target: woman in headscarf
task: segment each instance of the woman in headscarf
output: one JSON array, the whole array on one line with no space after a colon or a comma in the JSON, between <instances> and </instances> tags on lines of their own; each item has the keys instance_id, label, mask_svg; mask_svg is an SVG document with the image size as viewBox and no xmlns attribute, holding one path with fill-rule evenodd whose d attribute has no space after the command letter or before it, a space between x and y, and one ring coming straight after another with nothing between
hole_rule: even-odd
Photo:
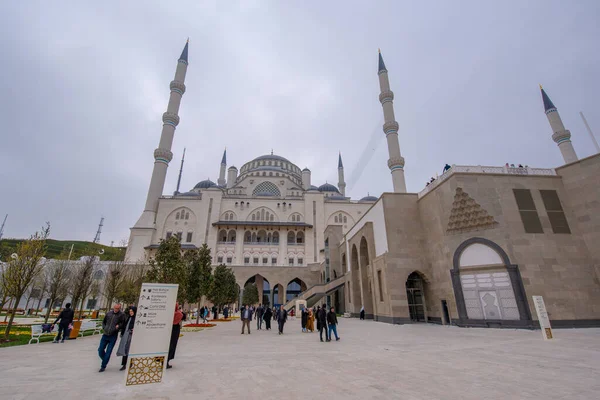
<instances>
[{"instance_id":1,"label":"woman in headscarf","mask_svg":"<svg viewBox=\"0 0 600 400\"><path fill-rule=\"evenodd\" d=\"M137 309L135 306L130 306L128 312L128 318L125 329L121 336L121 340L117 352L117 356L122 356L122 366L120 369L121 371L126 369L128 357L133 331L135 324Z\"/></svg>"},{"instance_id":2,"label":"woman in headscarf","mask_svg":"<svg viewBox=\"0 0 600 400\"><path fill-rule=\"evenodd\" d=\"M173 367L169 363L170 360L174 359L181 328L180 324L183 318L183 314L180 309L178 303L176 303L175 308L174 316L169 349L167 364L166 368L168 369Z\"/></svg>"},{"instance_id":3,"label":"woman in headscarf","mask_svg":"<svg viewBox=\"0 0 600 400\"><path fill-rule=\"evenodd\" d=\"M314 316L312 308L311 310L310 308L308 312L308 317L307 324L306 326L308 331L313 332L314 330Z\"/></svg>"}]
</instances>

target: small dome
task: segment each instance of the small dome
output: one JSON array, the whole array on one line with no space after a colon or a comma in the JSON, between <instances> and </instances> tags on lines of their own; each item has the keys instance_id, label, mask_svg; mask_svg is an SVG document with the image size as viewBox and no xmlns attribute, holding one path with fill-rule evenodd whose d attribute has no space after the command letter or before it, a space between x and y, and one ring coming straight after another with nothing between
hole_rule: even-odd
<instances>
[{"instance_id":1,"label":"small dome","mask_svg":"<svg viewBox=\"0 0 600 400\"><path fill-rule=\"evenodd\" d=\"M313 185L310 185L309 189L307 190L314 190L318 191L319 189L319 188Z\"/></svg>"},{"instance_id":2,"label":"small dome","mask_svg":"<svg viewBox=\"0 0 600 400\"><path fill-rule=\"evenodd\" d=\"M311 171L307 168L305 168L301 171L304 172L309 172Z\"/></svg>"},{"instance_id":3,"label":"small dome","mask_svg":"<svg viewBox=\"0 0 600 400\"><path fill-rule=\"evenodd\" d=\"M188 192L182 193L177 194L179 195L177 196L200 196L200 193L191 191Z\"/></svg>"},{"instance_id":4,"label":"small dome","mask_svg":"<svg viewBox=\"0 0 600 400\"><path fill-rule=\"evenodd\" d=\"M322 185L317 189L321 192L335 192L339 193L339 192L338 188L331 184L327 183L326 183Z\"/></svg>"},{"instance_id":5,"label":"small dome","mask_svg":"<svg viewBox=\"0 0 600 400\"><path fill-rule=\"evenodd\" d=\"M364 202L375 202L379 199L377 197L368 195L360 199L359 202L363 203Z\"/></svg>"},{"instance_id":6,"label":"small dome","mask_svg":"<svg viewBox=\"0 0 600 400\"><path fill-rule=\"evenodd\" d=\"M200 182L193 188L196 189L205 189L218 186L214 183L214 182L208 179Z\"/></svg>"}]
</instances>

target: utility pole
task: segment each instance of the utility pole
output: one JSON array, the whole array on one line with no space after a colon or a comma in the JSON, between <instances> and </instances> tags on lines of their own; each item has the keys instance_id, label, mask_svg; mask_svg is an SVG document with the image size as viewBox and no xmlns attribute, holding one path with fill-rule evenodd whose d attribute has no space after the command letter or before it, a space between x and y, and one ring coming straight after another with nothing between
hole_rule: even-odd
<instances>
[{"instance_id":1,"label":"utility pole","mask_svg":"<svg viewBox=\"0 0 600 400\"><path fill-rule=\"evenodd\" d=\"M2 224L0 227L0 239L2 239L5 223L8 215L9 214L6 214Z\"/></svg>"},{"instance_id":2,"label":"utility pole","mask_svg":"<svg viewBox=\"0 0 600 400\"><path fill-rule=\"evenodd\" d=\"M101 217L101 218L96 235L93 241L93 243L99 243L100 239L101 232L103 224L104 218L105 217Z\"/></svg>"},{"instance_id":3,"label":"utility pole","mask_svg":"<svg viewBox=\"0 0 600 400\"><path fill-rule=\"evenodd\" d=\"M593 134L583 113L581 112L580 111L580 115L592 140L595 146L597 152L600 153L600 147ZM0 232L0 238L1 236L1 230Z\"/></svg>"}]
</instances>

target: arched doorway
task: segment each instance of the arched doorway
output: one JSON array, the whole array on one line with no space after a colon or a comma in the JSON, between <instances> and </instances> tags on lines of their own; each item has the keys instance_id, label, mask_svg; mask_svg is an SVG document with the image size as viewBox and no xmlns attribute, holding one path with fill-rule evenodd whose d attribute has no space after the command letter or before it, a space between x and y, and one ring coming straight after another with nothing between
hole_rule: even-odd
<instances>
[{"instance_id":1,"label":"arched doorway","mask_svg":"<svg viewBox=\"0 0 600 400\"><path fill-rule=\"evenodd\" d=\"M259 294L259 303L270 306L272 304L271 299L271 290L269 281L260 274L256 274L248 279L244 284L243 288L244 287L249 284L256 284ZM260 290L262 285L262 291Z\"/></svg>"},{"instance_id":2,"label":"arched doorway","mask_svg":"<svg viewBox=\"0 0 600 400\"><path fill-rule=\"evenodd\" d=\"M353 244L351 252L351 280L349 290L349 298L351 303L353 303L353 309L355 313L359 312L361 308L360 280L359 273L360 275L360 269L359 265L358 252L356 245Z\"/></svg>"},{"instance_id":3,"label":"arched doorway","mask_svg":"<svg viewBox=\"0 0 600 400\"><path fill-rule=\"evenodd\" d=\"M273 288L272 293L272 303L274 307L278 307L284 303L283 292L284 294L283 285L279 284L275 284Z\"/></svg>"},{"instance_id":4,"label":"arched doorway","mask_svg":"<svg viewBox=\"0 0 600 400\"><path fill-rule=\"evenodd\" d=\"M406 282L406 289L410 320L414 322L427 322L425 295L425 282L419 273L415 271L410 274Z\"/></svg>"},{"instance_id":5,"label":"arched doorway","mask_svg":"<svg viewBox=\"0 0 600 400\"><path fill-rule=\"evenodd\" d=\"M286 290L286 302L287 302L298 296L301 293L306 290L306 285L301 279L297 278L294 279L288 283Z\"/></svg>"},{"instance_id":6,"label":"arched doorway","mask_svg":"<svg viewBox=\"0 0 600 400\"><path fill-rule=\"evenodd\" d=\"M360 243L360 274L362 285L362 297L364 310L366 315L374 315L373 302L373 296L371 280L369 276L370 261L369 254L368 245L365 237L363 236Z\"/></svg>"}]
</instances>

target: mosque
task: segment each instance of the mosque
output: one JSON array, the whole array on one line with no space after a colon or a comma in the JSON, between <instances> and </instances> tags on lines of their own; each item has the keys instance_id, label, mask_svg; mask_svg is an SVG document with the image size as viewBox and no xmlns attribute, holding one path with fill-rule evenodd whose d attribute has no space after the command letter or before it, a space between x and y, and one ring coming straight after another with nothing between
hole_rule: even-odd
<instances>
[{"instance_id":1,"label":"mosque","mask_svg":"<svg viewBox=\"0 0 600 400\"><path fill-rule=\"evenodd\" d=\"M126 260L130 262L147 261L154 254L161 240L177 234L183 251L207 244L212 251L214 265L225 264L231 267L241 288L250 281L263 289L262 303L290 307L296 299L307 300L309 307L324 298L339 311L357 316L362 308L367 318L395 324L425 322L463 326L534 328L538 324L531 296L543 296L553 327L600 326L600 200L600 154L579 160L555 106L542 88L544 109L565 164L552 169L508 166L452 166L419 193L407 193L404 176L405 161L401 154L388 74L381 52L378 60L379 94L385 121L382 132L386 135L393 192L353 199L346 197L343 162L338 156L338 184L312 185L310 169L300 169L293 161L275 154L261 155L237 168L228 164L224 152L218 181L202 180L189 191L163 194L167 168L173 157L171 147L179 120L178 110L186 88L184 83L188 65L188 42L178 62L163 123L144 211L131 230Z\"/></svg>"}]
</instances>

